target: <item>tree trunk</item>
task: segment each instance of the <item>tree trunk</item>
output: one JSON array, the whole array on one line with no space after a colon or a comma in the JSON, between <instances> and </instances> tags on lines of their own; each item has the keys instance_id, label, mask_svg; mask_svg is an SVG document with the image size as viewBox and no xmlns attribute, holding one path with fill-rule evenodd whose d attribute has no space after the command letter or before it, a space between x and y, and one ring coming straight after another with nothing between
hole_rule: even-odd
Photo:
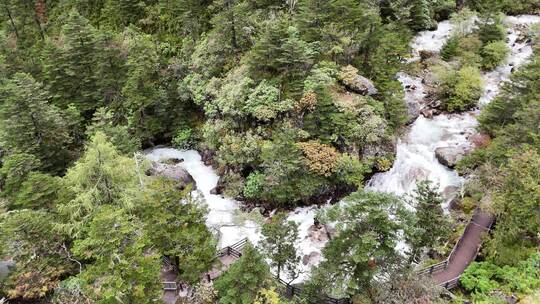
<instances>
[{"instance_id":1,"label":"tree trunk","mask_svg":"<svg viewBox=\"0 0 540 304\"><path fill-rule=\"evenodd\" d=\"M231 23L231 45L234 51L236 51L238 48L236 33L235 22L235 18L233 9L231 7L231 0L228 0L227 3L227 10L229 10L229 20Z\"/></svg>"},{"instance_id":2,"label":"tree trunk","mask_svg":"<svg viewBox=\"0 0 540 304\"><path fill-rule=\"evenodd\" d=\"M31 3L32 2L27 0L25 3L28 10L33 12L33 18L35 22L39 32L42 39L43 40L45 40L45 38L43 30L41 26L41 23L36 13L35 8L32 7Z\"/></svg>"},{"instance_id":3,"label":"tree trunk","mask_svg":"<svg viewBox=\"0 0 540 304\"><path fill-rule=\"evenodd\" d=\"M6 2L6 0L3 1L6 12L9 18L17 39L19 39L19 36L17 28L12 16L11 12Z\"/></svg>"}]
</instances>

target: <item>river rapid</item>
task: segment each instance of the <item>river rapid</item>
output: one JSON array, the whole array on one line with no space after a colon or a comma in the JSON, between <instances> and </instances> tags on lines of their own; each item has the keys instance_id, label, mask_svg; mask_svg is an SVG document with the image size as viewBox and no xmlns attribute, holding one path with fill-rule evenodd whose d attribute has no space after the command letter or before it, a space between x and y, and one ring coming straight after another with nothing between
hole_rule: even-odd
<instances>
[{"instance_id":1,"label":"river rapid","mask_svg":"<svg viewBox=\"0 0 540 304\"><path fill-rule=\"evenodd\" d=\"M421 115L417 117L398 141L395 161L392 168L387 172L375 174L367 184L366 189L394 193L400 195L412 193L418 181L428 179L437 184L448 200L458 193L464 181L456 172L440 164L435 155L435 149L443 147L459 147L468 149L472 146L468 138L476 133L478 110L457 114L441 114L428 119ZM207 225L217 233L220 247L230 245L246 237L256 245L261 237L260 227L261 223L240 210L241 202L211 193L212 189L216 187L219 177L211 167L204 164L199 153L193 150L184 151L170 148L156 148L145 152L150 161L161 161L172 158L184 159L180 165L190 173L196 182L197 188L192 195L204 199L209 211L206 221ZM505 63L493 71L483 74L485 91L480 100L480 105L485 105L497 95L503 82L509 79L512 69L526 62L532 53L532 47L525 42L517 42L522 26L540 22L540 16L523 15L515 17L507 17L505 21L508 25L508 45L511 51ZM320 261L322 249L327 241L325 234L313 228L315 214L318 207L301 207L289 213L288 219L299 223L299 240L296 244L300 254L303 258L300 269L303 273L294 281L299 283L308 277L310 269ZM452 33L453 25L448 21L439 22L437 30L420 32L411 43L412 53L411 61L418 60L420 51L439 52ZM427 90L420 78L400 72L397 76L405 91L405 101L411 113L417 113L423 104L423 100ZM408 90L412 84L416 89Z\"/></svg>"}]
</instances>

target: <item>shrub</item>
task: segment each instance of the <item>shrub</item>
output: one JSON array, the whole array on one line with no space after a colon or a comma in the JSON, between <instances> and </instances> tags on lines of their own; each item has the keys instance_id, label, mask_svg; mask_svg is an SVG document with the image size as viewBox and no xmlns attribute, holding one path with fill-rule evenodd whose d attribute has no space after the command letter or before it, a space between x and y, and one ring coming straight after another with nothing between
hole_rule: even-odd
<instances>
[{"instance_id":1,"label":"shrub","mask_svg":"<svg viewBox=\"0 0 540 304\"><path fill-rule=\"evenodd\" d=\"M251 198L251 199L259 197L259 195L261 191L264 184L265 176L265 175L259 172L252 172L246 179L243 191L244 196L247 198Z\"/></svg>"},{"instance_id":2,"label":"shrub","mask_svg":"<svg viewBox=\"0 0 540 304\"><path fill-rule=\"evenodd\" d=\"M452 36L451 38L447 40L442 49L440 54L443 60L447 61L458 55L459 51L459 37L457 36Z\"/></svg>"},{"instance_id":3,"label":"shrub","mask_svg":"<svg viewBox=\"0 0 540 304\"><path fill-rule=\"evenodd\" d=\"M460 61L462 66L478 66L481 62L480 51L483 45L481 40L475 35L470 35L461 38L459 42L459 51Z\"/></svg>"},{"instance_id":4,"label":"shrub","mask_svg":"<svg viewBox=\"0 0 540 304\"><path fill-rule=\"evenodd\" d=\"M188 149L192 148L193 143L192 140L192 129L188 127L186 127L178 130L172 141L173 146L179 149Z\"/></svg>"},{"instance_id":5,"label":"shrub","mask_svg":"<svg viewBox=\"0 0 540 304\"><path fill-rule=\"evenodd\" d=\"M317 141L310 141L306 142L298 143L298 145L302 151L305 157L305 163L308 169L313 173L327 177L330 176L335 169L337 164L338 159L340 155L338 151L334 147L324 144L322 144Z\"/></svg>"},{"instance_id":6,"label":"shrub","mask_svg":"<svg viewBox=\"0 0 540 304\"><path fill-rule=\"evenodd\" d=\"M336 174L338 179L342 182L346 184L355 187L360 188L362 187L365 175L366 174L371 172L371 168L367 165L361 162L358 158L350 156L349 154L342 154L338 161L337 166Z\"/></svg>"},{"instance_id":7,"label":"shrub","mask_svg":"<svg viewBox=\"0 0 540 304\"><path fill-rule=\"evenodd\" d=\"M505 42L501 41L497 41L486 44L481 50L482 62L482 66L484 69L491 70L495 68L501 64L506 58L509 52L508 47Z\"/></svg>"},{"instance_id":8,"label":"shrub","mask_svg":"<svg viewBox=\"0 0 540 304\"><path fill-rule=\"evenodd\" d=\"M504 41L506 37L505 28L499 23L501 22L486 22L480 27L478 32L480 40L485 44L498 41Z\"/></svg>"},{"instance_id":9,"label":"shrub","mask_svg":"<svg viewBox=\"0 0 540 304\"><path fill-rule=\"evenodd\" d=\"M499 287L499 284L493 279L499 267L491 263L487 262L473 262L465 271L462 275L460 279L461 283L466 290L478 293L488 293L495 289Z\"/></svg>"},{"instance_id":10,"label":"shrub","mask_svg":"<svg viewBox=\"0 0 540 304\"><path fill-rule=\"evenodd\" d=\"M440 87L439 94L442 100L442 105L445 110L452 112L464 111L474 107L481 95L483 90L482 83L482 79L479 71L476 67L466 66L457 71L453 70L448 71L444 70L440 70L437 74L439 79L442 83Z\"/></svg>"}]
</instances>

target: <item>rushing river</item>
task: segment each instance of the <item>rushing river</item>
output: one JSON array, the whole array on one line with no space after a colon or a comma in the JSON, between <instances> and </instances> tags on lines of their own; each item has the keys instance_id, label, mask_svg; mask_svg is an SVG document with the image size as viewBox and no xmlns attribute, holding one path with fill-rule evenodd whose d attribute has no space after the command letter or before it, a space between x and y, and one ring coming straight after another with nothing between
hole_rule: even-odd
<instances>
[{"instance_id":1,"label":"rushing river","mask_svg":"<svg viewBox=\"0 0 540 304\"><path fill-rule=\"evenodd\" d=\"M417 182L427 179L439 185L439 190L445 194L450 195L457 189L461 187L463 180L456 172L440 164L435 156L435 148L450 147L468 149L471 144L468 139L475 131L477 124L476 116L479 111L471 111L460 114L441 114L430 119L420 116L413 122L408 133L398 140L396 158L392 168L387 172L376 174L368 184L369 189L400 194L405 194L413 191ZM491 72L483 74L484 92L480 100L480 105L484 105L490 102L498 93L503 82L509 79L512 70L525 62L532 54L532 47L524 41L516 42L520 34L521 26L540 22L540 16L523 15L516 17L507 17L505 21L508 25L508 38L507 43L511 51L505 63ZM439 52L445 41L450 37L452 26L449 22L441 22L437 30L421 32L412 43L413 55L418 54L420 50ZM410 76L404 73L399 73L398 78L404 87L409 86L415 86L416 90L405 90L405 98L409 109L417 110L422 104L423 96L426 90L420 78Z\"/></svg>"},{"instance_id":2,"label":"rushing river","mask_svg":"<svg viewBox=\"0 0 540 304\"><path fill-rule=\"evenodd\" d=\"M387 172L376 174L368 183L367 189L402 194L411 193L418 181L428 179L439 185L440 190L447 194L455 193L463 184L463 179L454 171L440 164L435 157L435 149L442 147L469 147L469 137L475 133L477 110L460 114L442 114L429 119L420 115L398 141L396 158L392 168ZM209 209L207 225L218 233L220 247L230 245L246 237L256 245L260 239L260 223L240 211L240 202L210 192L216 186L219 178L211 167L204 165L198 152L193 150L185 151L169 148L157 148L147 152L147 158L154 161L176 158L185 160L180 164L190 173L196 182L197 188L193 195L203 197ZM508 42L511 52L504 64L493 71L483 75L485 91L480 101L482 106L492 100L498 93L502 82L508 80L512 69L524 63L532 53L532 47L524 42L516 42L520 34L521 26L540 22L540 16L520 16L505 18L509 27ZM306 278L312 266L317 264L320 259L320 253L326 242L323 234L312 229L316 207L302 207L290 212L288 218L299 224L300 236L298 250L302 256L309 256L301 266L303 273L296 281L301 281ZM440 22L437 30L420 32L411 44L413 60L418 60L420 51L438 52L452 33L452 25L449 21ZM421 106L426 90L420 79L400 72L397 76L404 87L412 85L417 89L405 91L405 100L411 113L417 112Z\"/></svg>"}]
</instances>

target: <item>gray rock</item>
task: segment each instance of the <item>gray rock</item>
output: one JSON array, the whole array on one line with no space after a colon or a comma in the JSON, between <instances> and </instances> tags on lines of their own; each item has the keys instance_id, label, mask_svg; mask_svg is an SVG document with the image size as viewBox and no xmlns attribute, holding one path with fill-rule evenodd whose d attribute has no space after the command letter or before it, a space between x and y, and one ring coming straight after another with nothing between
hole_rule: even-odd
<instances>
[{"instance_id":1,"label":"gray rock","mask_svg":"<svg viewBox=\"0 0 540 304\"><path fill-rule=\"evenodd\" d=\"M374 159L378 157L384 157L393 158L396 153L396 138L392 137L392 138L381 139L380 141L368 144L362 149L361 154L361 159Z\"/></svg>"},{"instance_id":2,"label":"gray rock","mask_svg":"<svg viewBox=\"0 0 540 304\"><path fill-rule=\"evenodd\" d=\"M491 137L487 134L483 133L476 133L468 137L468 141L472 144L474 148L483 148L488 146L491 141Z\"/></svg>"},{"instance_id":3,"label":"gray rock","mask_svg":"<svg viewBox=\"0 0 540 304\"><path fill-rule=\"evenodd\" d=\"M351 90L357 93L359 93L365 95L373 95L378 94L378 91L372 82L368 79L360 75L359 75L357 76L356 76L352 85L352 86L347 87Z\"/></svg>"},{"instance_id":4,"label":"gray rock","mask_svg":"<svg viewBox=\"0 0 540 304\"><path fill-rule=\"evenodd\" d=\"M13 261L7 260L3 260L5 261L0 261L0 279L2 279L8 276L11 271L15 266L15 264Z\"/></svg>"},{"instance_id":5,"label":"gray rock","mask_svg":"<svg viewBox=\"0 0 540 304\"><path fill-rule=\"evenodd\" d=\"M375 95L379 93L372 81L365 77L358 74L357 75L358 69L355 68L349 65L349 66L342 68L339 78L340 82L344 85L347 90L360 94L365 95Z\"/></svg>"},{"instance_id":6,"label":"gray rock","mask_svg":"<svg viewBox=\"0 0 540 304\"><path fill-rule=\"evenodd\" d=\"M469 152L469 149L462 147L441 147L435 149L435 155L437 159L441 164L450 168L453 168L457 163L460 160Z\"/></svg>"},{"instance_id":7,"label":"gray rock","mask_svg":"<svg viewBox=\"0 0 540 304\"><path fill-rule=\"evenodd\" d=\"M314 265L320 260L321 256L322 255L318 252L312 252L307 255L304 255L302 259L302 263L305 265Z\"/></svg>"},{"instance_id":8,"label":"gray rock","mask_svg":"<svg viewBox=\"0 0 540 304\"><path fill-rule=\"evenodd\" d=\"M328 235L326 229L313 225L308 228L308 237L312 242L319 243L324 243L328 241Z\"/></svg>"},{"instance_id":9,"label":"gray rock","mask_svg":"<svg viewBox=\"0 0 540 304\"><path fill-rule=\"evenodd\" d=\"M193 190L196 189L196 182L186 169L185 169L178 164L173 164L153 162L151 167L147 173L148 175L165 177L172 180L176 181L176 187L180 190L184 190L187 186L191 184Z\"/></svg>"}]
</instances>

